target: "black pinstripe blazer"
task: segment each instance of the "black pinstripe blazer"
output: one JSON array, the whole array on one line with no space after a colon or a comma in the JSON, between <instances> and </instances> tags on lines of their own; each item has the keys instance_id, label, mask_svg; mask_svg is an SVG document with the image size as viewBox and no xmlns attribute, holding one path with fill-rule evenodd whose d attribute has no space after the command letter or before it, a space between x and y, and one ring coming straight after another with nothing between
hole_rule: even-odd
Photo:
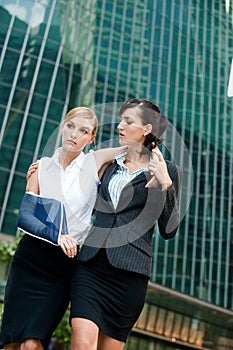
<instances>
[{"instance_id":1,"label":"black pinstripe blazer","mask_svg":"<svg viewBox=\"0 0 233 350\"><path fill-rule=\"evenodd\" d=\"M181 173L180 169L172 162L166 161L169 174L172 180L173 184L166 192L156 188L145 188L146 183L151 177L150 172L141 173L129 183L124 188L121 193L117 207L113 207L108 188L109 181L111 177L118 168L118 164L114 161L106 170L103 176L98 190L98 194L95 207L95 219L92 227L79 254L79 260L86 261L95 256L100 248L105 248L109 260L112 265L116 267L150 276L152 260L152 237L156 220L158 221L159 232L164 239L169 239L175 237L179 223L179 196Z\"/></svg>"}]
</instances>

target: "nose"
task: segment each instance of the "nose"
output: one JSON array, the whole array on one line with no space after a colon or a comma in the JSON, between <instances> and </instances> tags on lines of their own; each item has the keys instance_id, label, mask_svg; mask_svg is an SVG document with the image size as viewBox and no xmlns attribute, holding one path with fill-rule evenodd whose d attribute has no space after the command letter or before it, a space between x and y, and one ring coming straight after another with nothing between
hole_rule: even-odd
<instances>
[{"instance_id":1,"label":"nose","mask_svg":"<svg viewBox=\"0 0 233 350\"><path fill-rule=\"evenodd\" d=\"M75 131L74 130L71 134L71 138L74 139L78 138L77 137L77 135Z\"/></svg>"},{"instance_id":2,"label":"nose","mask_svg":"<svg viewBox=\"0 0 233 350\"><path fill-rule=\"evenodd\" d=\"M118 124L117 128L119 129L123 129L123 122L122 121Z\"/></svg>"}]
</instances>

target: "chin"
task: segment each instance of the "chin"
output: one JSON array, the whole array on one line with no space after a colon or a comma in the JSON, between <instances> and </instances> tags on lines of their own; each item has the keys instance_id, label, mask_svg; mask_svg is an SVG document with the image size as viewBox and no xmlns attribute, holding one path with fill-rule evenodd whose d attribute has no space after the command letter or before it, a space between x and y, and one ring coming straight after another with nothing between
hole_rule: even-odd
<instances>
[{"instance_id":1,"label":"chin","mask_svg":"<svg viewBox=\"0 0 233 350\"><path fill-rule=\"evenodd\" d=\"M127 143L125 139L119 139L119 143L122 147L123 146L127 145Z\"/></svg>"}]
</instances>

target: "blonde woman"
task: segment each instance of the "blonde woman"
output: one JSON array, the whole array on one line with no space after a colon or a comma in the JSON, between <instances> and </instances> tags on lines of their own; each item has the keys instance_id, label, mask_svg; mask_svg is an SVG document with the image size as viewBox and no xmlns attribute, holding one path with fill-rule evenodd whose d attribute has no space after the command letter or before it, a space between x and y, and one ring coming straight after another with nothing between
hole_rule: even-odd
<instances>
[{"instance_id":1,"label":"blonde woman","mask_svg":"<svg viewBox=\"0 0 233 350\"><path fill-rule=\"evenodd\" d=\"M44 157L39 160L37 169L27 180L26 193L21 205L21 212L23 219L20 223L26 233L21 240L14 256L6 287L3 318L1 327L0 344L6 350L40 350L46 348L53 332L66 311L70 298L70 280L77 254L79 245L83 243L90 221L99 182L98 172L104 164L112 160L118 149L108 149L91 152L86 155L83 152L84 147L94 141L97 132L98 122L96 115L91 109L84 107L78 107L71 110L66 116L61 126L62 142L62 147L57 149L52 157ZM66 231L55 234L51 230L41 230L41 225L35 217L31 209L37 199L42 198L53 199L64 207L67 221ZM45 231L48 235L44 236ZM51 240L51 231L53 235Z\"/></svg>"}]
</instances>

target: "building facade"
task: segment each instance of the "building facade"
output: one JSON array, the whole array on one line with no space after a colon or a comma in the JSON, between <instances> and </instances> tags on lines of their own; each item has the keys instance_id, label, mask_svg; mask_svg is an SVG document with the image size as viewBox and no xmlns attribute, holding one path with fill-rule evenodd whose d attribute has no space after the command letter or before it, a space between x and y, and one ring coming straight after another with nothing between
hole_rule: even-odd
<instances>
[{"instance_id":1,"label":"building facade","mask_svg":"<svg viewBox=\"0 0 233 350\"><path fill-rule=\"evenodd\" d=\"M77 105L90 106L95 109L100 121L100 126L97 139L97 146L117 144L116 124L119 120L118 110L122 102L131 97L146 98L157 103L170 122L164 141L163 152L183 169L183 184L181 198L181 222L178 235L173 241L165 242L155 233L153 245L153 269L151 277L155 290L162 286L183 295L208 303L214 307L221 308L226 321L225 331L218 336L229 344L215 342L216 349L233 349L232 340L229 335L232 328L233 296L233 243L232 210L233 99L227 96L227 92L231 61L233 57L233 0L68 0L0 0L0 129L0 232L13 236L17 233L16 223L17 213L25 187L25 174L30 163L40 157L51 153L59 143L59 124L68 110ZM203 337L203 343L195 346L213 350ZM150 345L150 349L168 349L163 345ZM148 349L147 345L138 345L141 350ZM170 342L170 346L177 346L177 342ZM131 349L136 349L135 342Z\"/></svg>"}]
</instances>

